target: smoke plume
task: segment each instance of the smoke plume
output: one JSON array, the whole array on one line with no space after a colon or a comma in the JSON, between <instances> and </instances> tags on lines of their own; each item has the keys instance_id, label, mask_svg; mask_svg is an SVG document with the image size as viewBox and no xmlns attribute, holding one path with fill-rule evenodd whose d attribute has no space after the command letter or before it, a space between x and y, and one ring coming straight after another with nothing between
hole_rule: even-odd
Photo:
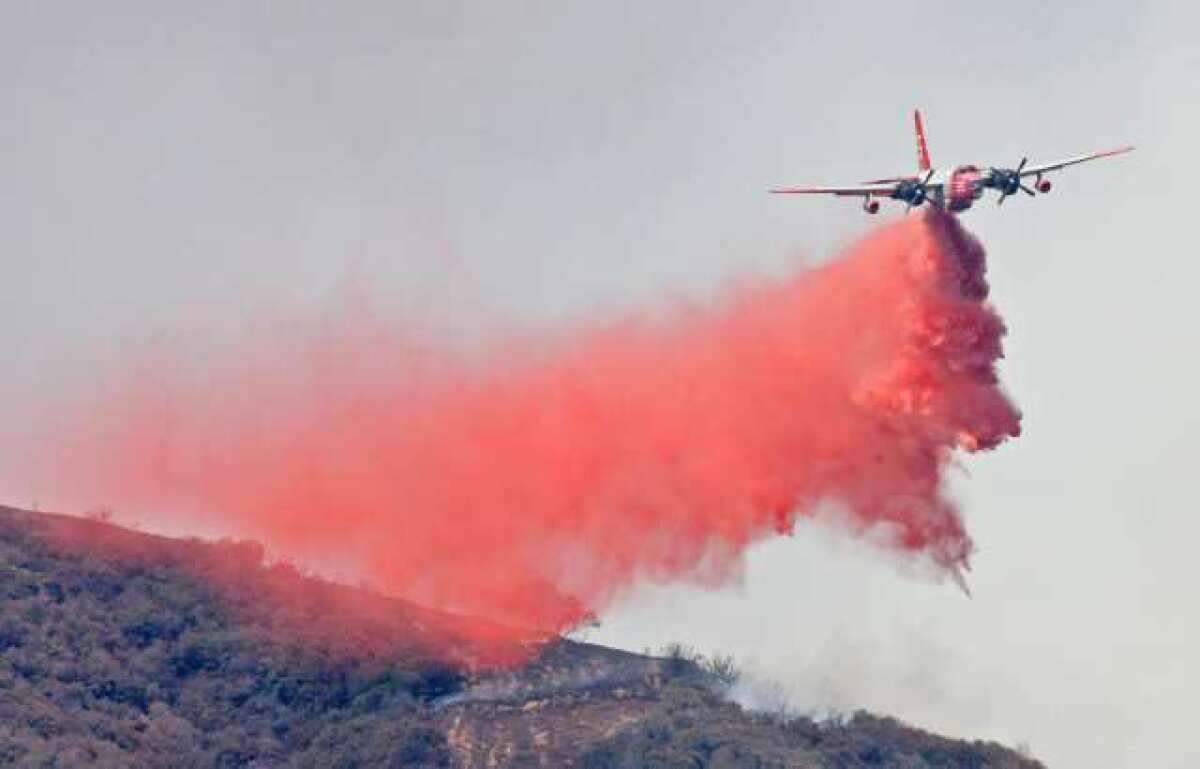
<instances>
[{"instance_id":1,"label":"smoke plume","mask_svg":"<svg viewBox=\"0 0 1200 769\"><path fill-rule=\"evenodd\" d=\"M210 517L288 557L353 563L386 592L427 605L548 633L570 628L603 610L638 580L685 581L716 586L737 578L748 545L790 531L807 517L829 508L890 547L925 557L948 576L966 568L973 546L955 506L943 493L943 474L956 449L984 451L1019 433L1019 415L998 385L995 368L1005 327L988 303L983 248L953 217L932 213L884 226L825 266L790 279L741 288L712 307L599 325L547 341L506 344L477 361L416 344L401 332L353 313L334 327L298 327L271 339L207 351L200 365L187 351L158 355L94 400L83 420L70 420L48 441L60 489L124 510Z\"/></svg>"}]
</instances>

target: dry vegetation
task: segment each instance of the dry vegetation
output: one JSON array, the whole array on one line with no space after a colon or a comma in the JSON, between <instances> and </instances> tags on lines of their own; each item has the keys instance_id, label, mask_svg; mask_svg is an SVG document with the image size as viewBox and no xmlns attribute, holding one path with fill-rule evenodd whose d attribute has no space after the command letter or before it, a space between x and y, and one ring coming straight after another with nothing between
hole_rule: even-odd
<instances>
[{"instance_id":1,"label":"dry vegetation","mask_svg":"<svg viewBox=\"0 0 1200 769\"><path fill-rule=\"evenodd\" d=\"M1041 766L997 745L946 740L867 713L832 722L745 712L721 695L738 673L728 658L702 659L679 646L656 658L565 641L548 644L534 661L514 671L477 673L478 653L468 644L449 644L444 631L456 621L407 604L312 580L285 566L267 567L256 545L177 541L130 532L99 522L0 509L0 765L24 767L586 767L590 769L660 768L881 767L977 769Z\"/></svg>"}]
</instances>

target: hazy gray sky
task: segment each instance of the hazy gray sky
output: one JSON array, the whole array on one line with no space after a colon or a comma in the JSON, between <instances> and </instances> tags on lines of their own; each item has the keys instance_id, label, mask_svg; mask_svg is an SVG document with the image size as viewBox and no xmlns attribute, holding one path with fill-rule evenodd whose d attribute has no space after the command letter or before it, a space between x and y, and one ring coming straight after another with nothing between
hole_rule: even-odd
<instances>
[{"instance_id":1,"label":"hazy gray sky","mask_svg":"<svg viewBox=\"0 0 1200 769\"><path fill-rule=\"evenodd\" d=\"M124 345L185 327L230 326L261 307L318 304L353 275L370 281L398 314L417 314L467 342L497 317L533 327L707 293L734 279L791 270L800 257L818 261L871 225L853 203L767 197L770 184L849 181L907 171L914 162L909 110L924 105L934 162L1016 163L1135 142L1135 155L1063 172L1048 197L982 204L965 219L989 247L993 299L1010 325L1003 377L1025 414L1025 435L992 455L970 459L955 485L978 545L972 599L913 578L874 552L813 527L754 552L742 587L716 595L678 588L646 589L608 620L595 639L636 648L679 640L749 658L761 673L793 686L800 706L871 707L944 732L1027 743L1054 767L1196 766L1200 755L1188 730L1200 706L1200 618L1191 550L1200 530L1193 501L1200 335L1192 295L1200 273L1188 233L1197 171L1197 13L1185 4L918 3L516 2L177 2L6 2L0 25L0 213L0 248L7 271L0 337L7 364L0 391L10 447L33 428L20 418L37 393L115 359ZM0 495L22 505L38 493L0 465Z\"/></svg>"}]
</instances>

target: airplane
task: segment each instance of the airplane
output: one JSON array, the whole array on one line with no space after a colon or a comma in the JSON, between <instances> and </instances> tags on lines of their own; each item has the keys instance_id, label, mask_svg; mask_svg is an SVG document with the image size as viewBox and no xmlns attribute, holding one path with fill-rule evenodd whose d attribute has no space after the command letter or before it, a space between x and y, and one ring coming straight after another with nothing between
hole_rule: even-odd
<instances>
[{"instance_id":1,"label":"airplane","mask_svg":"<svg viewBox=\"0 0 1200 769\"><path fill-rule=\"evenodd\" d=\"M1028 158L1023 158L1015 168L989 167L985 170L976 165L961 165L944 168L933 168L931 161L920 109L914 111L918 167L918 174L869 181L857 186L833 187L801 187L773 188L770 192L780 194L827 194L842 197L862 197L864 211L869 214L878 213L881 199L891 199L904 202L906 212L923 204L956 213L967 210L990 188L999 191L998 205L1020 190L1030 196L1051 191L1052 183L1043 174L1088 161L1122 154L1135 149L1132 145L1064 159L1040 165L1028 166ZM1034 176L1032 189L1022 180Z\"/></svg>"}]
</instances>

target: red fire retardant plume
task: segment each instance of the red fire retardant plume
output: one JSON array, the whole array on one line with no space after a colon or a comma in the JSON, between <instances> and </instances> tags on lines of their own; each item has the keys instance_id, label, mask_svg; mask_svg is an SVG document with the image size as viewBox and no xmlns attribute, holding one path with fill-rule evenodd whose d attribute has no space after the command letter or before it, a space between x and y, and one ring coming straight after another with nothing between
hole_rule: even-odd
<instances>
[{"instance_id":1,"label":"red fire retardant plume","mask_svg":"<svg viewBox=\"0 0 1200 769\"><path fill-rule=\"evenodd\" d=\"M563 631L604 608L640 579L717 585L735 578L750 544L785 533L819 510L836 510L859 531L936 563L949 576L966 567L973 546L954 505L943 494L943 475L956 449L987 450L1019 432L1019 414L998 386L995 370L1005 326L986 301L984 250L952 217L930 213L883 227L825 266L790 279L736 291L715 307L599 326L545 344L516 344L470 363L421 349L376 323L347 321L334 330L277 335L269 344L234 345L185 377L146 365L130 386L105 395L90 416L56 442L59 458L71 461L73 490L120 510L215 516L241 536L258 538L275 552L306 561L352 563L387 593L534 631Z\"/></svg>"}]
</instances>

